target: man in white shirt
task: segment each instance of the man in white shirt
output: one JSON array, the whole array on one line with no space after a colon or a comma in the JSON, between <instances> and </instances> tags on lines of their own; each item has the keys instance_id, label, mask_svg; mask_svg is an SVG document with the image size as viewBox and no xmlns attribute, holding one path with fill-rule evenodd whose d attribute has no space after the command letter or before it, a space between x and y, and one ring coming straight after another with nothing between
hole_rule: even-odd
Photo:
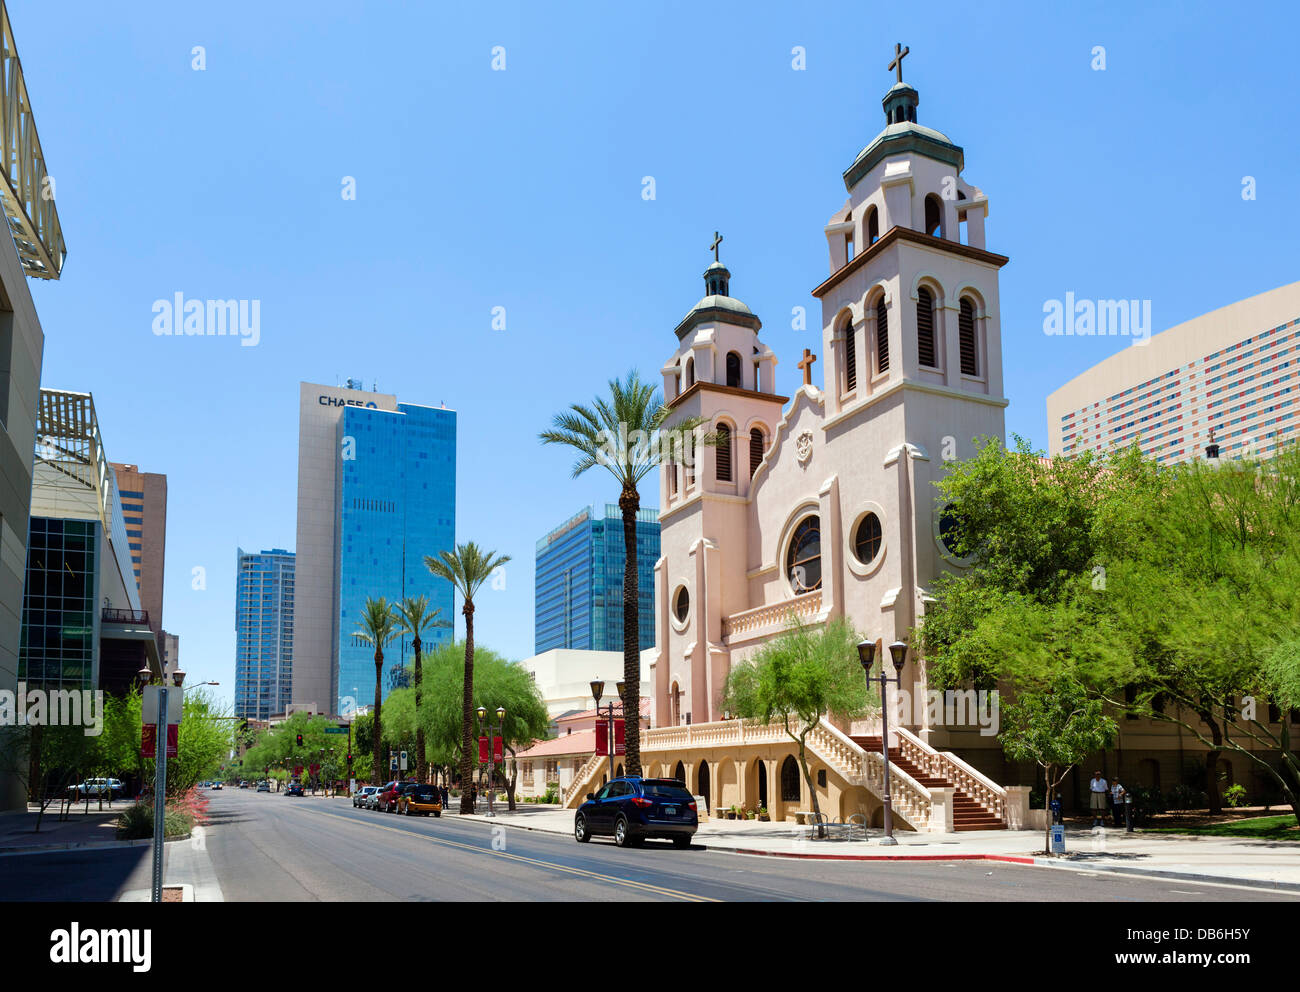
<instances>
[{"instance_id":1,"label":"man in white shirt","mask_svg":"<svg viewBox=\"0 0 1300 992\"><path fill-rule=\"evenodd\" d=\"M1113 824L1116 828L1124 826L1124 804L1126 789L1117 781L1111 785L1111 796L1113 816Z\"/></svg>"},{"instance_id":2,"label":"man in white shirt","mask_svg":"<svg viewBox=\"0 0 1300 992\"><path fill-rule=\"evenodd\" d=\"M1109 785L1100 772L1096 770L1090 784L1090 807L1093 817L1093 826L1095 827L1103 824L1106 809L1109 804Z\"/></svg>"}]
</instances>

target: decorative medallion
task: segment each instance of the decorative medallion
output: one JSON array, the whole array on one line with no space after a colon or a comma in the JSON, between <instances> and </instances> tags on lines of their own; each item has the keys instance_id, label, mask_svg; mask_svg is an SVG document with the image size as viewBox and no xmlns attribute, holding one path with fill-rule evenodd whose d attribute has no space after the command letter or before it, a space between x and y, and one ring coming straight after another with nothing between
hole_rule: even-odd
<instances>
[{"instance_id":1,"label":"decorative medallion","mask_svg":"<svg viewBox=\"0 0 1300 992\"><path fill-rule=\"evenodd\" d=\"M813 435L811 431L805 430L799 434L796 440L796 448L798 461L800 465L805 465L810 461L813 448Z\"/></svg>"}]
</instances>

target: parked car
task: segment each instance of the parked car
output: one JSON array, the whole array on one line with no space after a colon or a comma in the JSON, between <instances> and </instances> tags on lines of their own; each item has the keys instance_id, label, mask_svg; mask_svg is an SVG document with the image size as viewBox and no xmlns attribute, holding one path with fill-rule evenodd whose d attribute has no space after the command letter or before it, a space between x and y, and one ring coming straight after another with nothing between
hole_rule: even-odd
<instances>
[{"instance_id":1,"label":"parked car","mask_svg":"<svg viewBox=\"0 0 1300 992\"><path fill-rule=\"evenodd\" d=\"M590 793L575 814L574 837L580 843L587 843L592 836L612 836L619 847L639 846L646 838L667 838L678 848L688 848L698 827L697 803L681 781L667 779L643 779L636 776L613 779L596 794Z\"/></svg>"},{"instance_id":2,"label":"parked car","mask_svg":"<svg viewBox=\"0 0 1300 992\"><path fill-rule=\"evenodd\" d=\"M300 782L292 781L287 786L285 790L285 796L296 796L300 797L304 796L303 786Z\"/></svg>"},{"instance_id":3,"label":"parked car","mask_svg":"<svg viewBox=\"0 0 1300 992\"><path fill-rule=\"evenodd\" d=\"M210 787L214 790L220 790L224 787L221 781L214 781Z\"/></svg>"},{"instance_id":4,"label":"parked car","mask_svg":"<svg viewBox=\"0 0 1300 992\"><path fill-rule=\"evenodd\" d=\"M442 809L440 792L434 785L415 783L403 786L398 796L397 813L408 815L420 815L440 817Z\"/></svg>"},{"instance_id":5,"label":"parked car","mask_svg":"<svg viewBox=\"0 0 1300 992\"><path fill-rule=\"evenodd\" d=\"M382 812L396 812L399 789L408 784L399 780L394 780L383 786L377 795L375 808Z\"/></svg>"},{"instance_id":6,"label":"parked car","mask_svg":"<svg viewBox=\"0 0 1300 992\"><path fill-rule=\"evenodd\" d=\"M121 780L114 778L93 778L83 782L72 788L80 798L90 797L95 798L102 796L108 798L119 798L125 795L125 785Z\"/></svg>"},{"instance_id":7,"label":"parked car","mask_svg":"<svg viewBox=\"0 0 1300 992\"><path fill-rule=\"evenodd\" d=\"M270 793L271 789L269 783L265 781L262 781L258 783L256 791L260 793L263 792Z\"/></svg>"},{"instance_id":8,"label":"parked car","mask_svg":"<svg viewBox=\"0 0 1300 992\"><path fill-rule=\"evenodd\" d=\"M378 791L378 787L369 785L359 788L353 797L353 806L359 808L370 808L368 802Z\"/></svg>"}]
</instances>

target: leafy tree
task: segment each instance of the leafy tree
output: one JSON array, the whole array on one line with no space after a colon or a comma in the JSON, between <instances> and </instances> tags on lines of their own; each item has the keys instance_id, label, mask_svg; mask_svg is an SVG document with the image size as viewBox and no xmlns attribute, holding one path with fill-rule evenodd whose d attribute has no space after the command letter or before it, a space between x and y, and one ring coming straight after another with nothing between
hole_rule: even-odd
<instances>
[{"instance_id":1,"label":"leafy tree","mask_svg":"<svg viewBox=\"0 0 1300 992\"><path fill-rule=\"evenodd\" d=\"M496 568L510 562L510 557L482 549L473 541L466 544L459 544L454 551L442 551L437 559L427 555L424 562L432 573L451 582L463 600L462 612L466 622L466 637L464 647L464 674L462 690L461 769L462 783L468 784L471 774L470 740L472 735L474 663L474 595ZM472 801L466 788L461 796L461 814L473 813Z\"/></svg>"},{"instance_id":2,"label":"leafy tree","mask_svg":"<svg viewBox=\"0 0 1300 992\"><path fill-rule=\"evenodd\" d=\"M641 678L636 526L640 506L639 483L662 462L678 460L692 444L717 446L718 434L705 435L699 430L706 421L698 417L680 417L671 427L682 443L661 443L673 411L651 384L642 382L634 369L622 380L609 380L609 397L597 397L591 407L576 404L553 418L552 428L540 433L542 443L565 445L579 453L571 471L574 479L599 464L617 479L624 535L625 562L623 586L624 690L622 702L626 719L625 737L627 774L641 775L639 718Z\"/></svg>"},{"instance_id":3,"label":"leafy tree","mask_svg":"<svg viewBox=\"0 0 1300 992\"><path fill-rule=\"evenodd\" d=\"M1059 784L1073 767L1093 753L1110 746L1118 730L1114 720L1105 714L1102 699L1090 698L1085 688L1067 674L1049 678L1040 688L1026 688L1017 693L1014 701L1004 711L1004 728L999 736L1005 751L1012 760L1033 762L1044 770L1048 810ZM1045 828L1044 853L1050 853L1050 820Z\"/></svg>"},{"instance_id":4,"label":"leafy tree","mask_svg":"<svg viewBox=\"0 0 1300 992\"><path fill-rule=\"evenodd\" d=\"M421 706L422 636L427 630L451 628L451 622L438 618L439 608L430 609L427 596L422 595L417 597L408 597L398 603L396 608L398 625L402 631L411 634L414 656L413 680L415 693L414 705L417 712ZM416 746L417 760L416 779L421 782L427 781L427 770L426 749L423 729L417 725L417 739Z\"/></svg>"},{"instance_id":5,"label":"leafy tree","mask_svg":"<svg viewBox=\"0 0 1300 992\"><path fill-rule=\"evenodd\" d=\"M377 745L383 740L381 719L382 691L383 648L400 634L396 613L383 596L378 599L367 597L355 634L368 644L374 646L376 675L373 716L374 732L373 738L376 744L375 761L376 768L382 765Z\"/></svg>"},{"instance_id":6,"label":"leafy tree","mask_svg":"<svg viewBox=\"0 0 1300 992\"><path fill-rule=\"evenodd\" d=\"M868 689L857 655L858 636L844 619L833 621L820 631L795 622L790 629L764 645L753 657L731 669L724 687L724 706L743 718L760 719L767 723L780 721L789 737L798 745L798 760L815 812L820 814L819 799L807 762L806 738L824 716L848 719L863 715L879 696Z\"/></svg>"}]
</instances>

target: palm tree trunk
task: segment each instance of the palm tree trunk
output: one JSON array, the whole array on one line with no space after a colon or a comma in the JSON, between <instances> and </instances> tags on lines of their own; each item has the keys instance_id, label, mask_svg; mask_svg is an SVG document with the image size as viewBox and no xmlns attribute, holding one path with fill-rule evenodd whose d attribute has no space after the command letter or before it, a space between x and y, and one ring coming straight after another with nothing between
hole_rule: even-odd
<instances>
[{"instance_id":1,"label":"palm tree trunk","mask_svg":"<svg viewBox=\"0 0 1300 992\"><path fill-rule=\"evenodd\" d=\"M422 644L418 634L413 639L414 657L415 703L417 729L416 734L417 766L417 781L425 783L428 769L425 754L425 737L423 728L420 718L422 694L421 687L422 670L421 653Z\"/></svg>"},{"instance_id":2,"label":"palm tree trunk","mask_svg":"<svg viewBox=\"0 0 1300 992\"><path fill-rule=\"evenodd\" d=\"M640 706L640 674L638 561L636 535L637 514L639 509L639 494L635 488L628 487L622 491L619 502L623 523L625 550L625 567L623 587L624 691L623 705L625 726L625 774L634 777L641 775L639 720Z\"/></svg>"},{"instance_id":3,"label":"palm tree trunk","mask_svg":"<svg viewBox=\"0 0 1300 992\"><path fill-rule=\"evenodd\" d=\"M372 750L373 754L372 771L376 778L376 784L382 784L381 765L381 704L382 698L381 693L383 654L381 649L377 649L375 654L376 678L373 729L372 734Z\"/></svg>"},{"instance_id":4,"label":"palm tree trunk","mask_svg":"<svg viewBox=\"0 0 1300 992\"><path fill-rule=\"evenodd\" d=\"M474 808L471 796L472 775L471 748L471 731L473 715L473 655L474 651L473 618L474 607L472 601L466 599L462 612L466 621L466 635L464 677L463 686L461 768L462 790L460 813L465 814L474 813Z\"/></svg>"}]
</instances>

